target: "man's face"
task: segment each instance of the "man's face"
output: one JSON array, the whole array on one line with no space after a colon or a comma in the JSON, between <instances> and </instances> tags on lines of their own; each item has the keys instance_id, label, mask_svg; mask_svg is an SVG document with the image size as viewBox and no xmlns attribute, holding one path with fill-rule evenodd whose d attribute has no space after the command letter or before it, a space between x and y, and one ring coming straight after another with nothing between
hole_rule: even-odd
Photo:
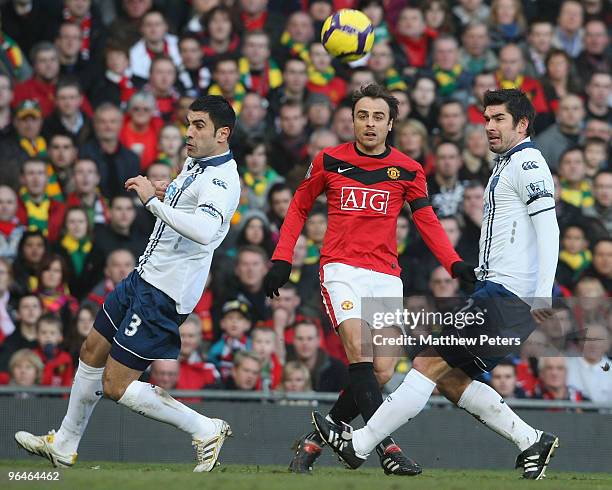
<instances>
[{"instance_id":1,"label":"man's face","mask_svg":"<svg viewBox=\"0 0 612 490\"><path fill-rule=\"evenodd\" d=\"M612 75L603 73L601 74L597 74L592 77L586 88L586 92L591 103L596 106L601 107L605 107L608 105L608 101L612 92Z\"/></svg>"},{"instance_id":2,"label":"man's face","mask_svg":"<svg viewBox=\"0 0 612 490\"><path fill-rule=\"evenodd\" d=\"M609 42L609 39L606 27L604 23L600 21L592 21L586 24L584 39L585 51L590 54L599 55L603 54L607 47Z\"/></svg>"},{"instance_id":3,"label":"man's face","mask_svg":"<svg viewBox=\"0 0 612 490\"><path fill-rule=\"evenodd\" d=\"M167 182L171 182L171 167L168 165L160 163L152 164L147 170L147 177L153 182L160 181Z\"/></svg>"},{"instance_id":4,"label":"man's face","mask_svg":"<svg viewBox=\"0 0 612 490\"><path fill-rule=\"evenodd\" d=\"M115 285L116 285L128 276L135 266L134 258L130 252L121 250L119 250L112 253L109 257L107 265L105 269L105 276Z\"/></svg>"},{"instance_id":5,"label":"man's face","mask_svg":"<svg viewBox=\"0 0 612 490\"><path fill-rule=\"evenodd\" d=\"M605 208L609 208L612 207L612 173L606 172L601 174L594 180L593 187L593 193L594 197L598 204ZM2 201L0 196L0 210L2 209L1 205Z\"/></svg>"},{"instance_id":6,"label":"man's face","mask_svg":"<svg viewBox=\"0 0 612 490\"><path fill-rule=\"evenodd\" d=\"M379 73L383 73L390 68L393 64L393 54L391 49L389 45L385 43L377 43L372 49L370 57L368 61L368 67L375 72Z\"/></svg>"},{"instance_id":7,"label":"man's face","mask_svg":"<svg viewBox=\"0 0 612 490\"><path fill-rule=\"evenodd\" d=\"M66 7L72 15L78 18L84 17L88 12L91 6L91 0L65 0L65 5Z\"/></svg>"},{"instance_id":8,"label":"man's face","mask_svg":"<svg viewBox=\"0 0 612 490\"><path fill-rule=\"evenodd\" d=\"M435 43L434 56L434 62L444 70L451 70L458 63L459 57L459 52L455 40L445 39Z\"/></svg>"},{"instance_id":9,"label":"man's face","mask_svg":"<svg viewBox=\"0 0 612 490\"><path fill-rule=\"evenodd\" d=\"M195 70L200 68L202 64L203 53L198 43L195 39L185 38L180 44L180 52L181 58L185 67L190 70Z\"/></svg>"},{"instance_id":10,"label":"man's face","mask_svg":"<svg viewBox=\"0 0 612 490\"><path fill-rule=\"evenodd\" d=\"M27 296L22 299L19 302L17 314L20 321L25 324L30 326L34 325L42 314L42 309L40 301L38 298L31 296Z\"/></svg>"},{"instance_id":11,"label":"man's face","mask_svg":"<svg viewBox=\"0 0 612 490\"><path fill-rule=\"evenodd\" d=\"M432 80L426 78L418 80L412 93L412 95L415 103L420 106L428 107L432 104L435 99L436 95L436 91L435 84Z\"/></svg>"},{"instance_id":12,"label":"man's face","mask_svg":"<svg viewBox=\"0 0 612 490\"><path fill-rule=\"evenodd\" d=\"M557 358L548 358L540 372L540 379L545 388L556 389L564 388L566 385L567 370L565 360L564 358L559 357Z\"/></svg>"},{"instance_id":13,"label":"man's face","mask_svg":"<svg viewBox=\"0 0 612 490\"><path fill-rule=\"evenodd\" d=\"M508 112L505 104L488 106L485 110L484 115L486 123L485 126L489 143L489 149L493 152L499 154L504 153L513 147L519 141L525 137L528 123L525 118L519 120L515 127L511 114Z\"/></svg>"},{"instance_id":14,"label":"man's face","mask_svg":"<svg viewBox=\"0 0 612 490\"><path fill-rule=\"evenodd\" d=\"M215 132L214 124L208 113L199 111L192 111L190 110L187 115L188 125L186 135L186 143L187 155L194 158L201 158L213 154L217 146L221 142L226 141L229 134L228 128L218 128Z\"/></svg>"},{"instance_id":15,"label":"man's face","mask_svg":"<svg viewBox=\"0 0 612 490\"><path fill-rule=\"evenodd\" d=\"M376 82L375 77L373 71L355 71L351 77L348 90L348 93L351 93L363 87Z\"/></svg>"},{"instance_id":16,"label":"man's face","mask_svg":"<svg viewBox=\"0 0 612 490\"><path fill-rule=\"evenodd\" d=\"M584 137L588 139L589 138L598 138L602 139L606 142L611 135L610 129L610 125L605 121L600 120L596 119L590 119L587 123L584 132Z\"/></svg>"},{"instance_id":17,"label":"man's face","mask_svg":"<svg viewBox=\"0 0 612 490\"><path fill-rule=\"evenodd\" d=\"M464 191L463 202L463 208L466 215L471 217L478 216L482 217L483 212L484 194L484 189L481 185L477 187L470 187ZM475 224L480 225L481 220L477 220Z\"/></svg>"},{"instance_id":18,"label":"man's face","mask_svg":"<svg viewBox=\"0 0 612 490\"><path fill-rule=\"evenodd\" d=\"M122 116L120 111L113 108L100 111L97 111L94 117L94 130L97 138L101 141L117 141L122 125Z\"/></svg>"},{"instance_id":19,"label":"man's face","mask_svg":"<svg viewBox=\"0 0 612 490\"><path fill-rule=\"evenodd\" d=\"M381 98L364 97L357 102L354 109L354 118L353 122L354 126L355 138L365 149L373 149L379 147L384 144L393 124L393 120L390 120L389 107L386 101Z\"/></svg>"},{"instance_id":20,"label":"man's face","mask_svg":"<svg viewBox=\"0 0 612 490\"><path fill-rule=\"evenodd\" d=\"M252 127L260 123L266 117L266 110L264 107L263 102L260 96L253 93L245 95L240 115L240 120L246 127Z\"/></svg>"},{"instance_id":21,"label":"man's face","mask_svg":"<svg viewBox=\"0 0 612 490\"><path fill-rule=\"evenodd\" d=\"M82 97L77 88L72 86L68 86L58 90L56 98L56 105L61 115L65 117L73 116L79 112L79 109L82 102Z\"/></svg>"},{"instance_id":22,"label":"man's face","mask_svg":"<svg viewBox=\"0 0 612 490\"><path fill-rule=\"evenodd\" d=\"M303 113L302 108L298 106L283 106L280 111L280 126L282 131L286 136L294 138L301 135L306 125L306 118Z\"/></svg>"},{"instance_id":23,"label":"man's face","mask_svg":"<svg viewBox=\"0 0 612 490\"><path fill-rule=\"evenodd\" d=\"M612 243L608 241L605 241L597 244L594 250L593 257L593 265L596 271L601 274L608 278L612 278Z\"/></svg>"},{"instance_id":24,"label":"man's face","mask_svg":"<svg viewBox=\"0 0 612 490\"><path fill-rule=\"evenodd\" d=\"M179 370L180 368L178 362L174 360L158 360L153 362L151 369L151 376L159 387L165 390L171 390L175 388L179 377Z\"/></svg>"},{"instance_id":25,"label":"man's face","mask_svg":"<svg viewBox=\"0 0 612 490\"><path fill-rule=\"evenodd\" d=\"M524 71L524 62L522 54L519 48L515 46L507 46L500 51L499 62L502 77L507 80L514 80Z\"/></svg>"},{"instance_id":26,"label":"man's face","mask_svg":"<svg viewBox=\"0 0 612 490\"><path fill-rule=\"evenodd\" d=\"M41 321L37 329L37 340L40 346L44 346L50 344L55 346L59 345L62 341L62 335L58 326L55 322L51 322Z\"/></svg>"},{"instance_id":27,"label":"man's face","mask_svg":"<svg viewBox=\"0 0 612 490\"><path fill-rule=\"evenodd\" d=\"M533 25L528 37L528 43L537 53L547 53L551 49L553 37L553 25L547 22L542 22Z\"/></svg>"},{"instance_id":28,"label":"man's face","mask_svg":"<svg viewBox=\"0 0 612 490\"><path fill-rule=\"evenodd\" d=\"M182 358L187 358L198 349L200 337L200 332L197 324L191 321L185 321L179 328L181 344L180 354Z\"/></svg>"},{"instance_id":29,"label":"man's face","mask_svg":"<svg viewBox=\"0 0 612 490\"><path fill-rule=\"evenodd\" d=\"M250 35L247 39L243 48L243 52L250 64L250 66L258 68L264 66L270 55L269 42L267 36L258 34L259 35Z\"/></svg>"},{"instance_id":30,"label":"man's face","mask_svg":"<svg viewBox=\"0 0 612 490\"><path fill-rule=\"evenodd\" d=\"M150 10L152 6L153 0L122 0L123 6L129 18L134 20L142 18L146 12Z\"/></svg>"},{"instance_id":31,"label":"man's face","mask_svg":"<svg viewBox=\"0 0 612 490\"><path fill-rule=\"evenodd\" d=\"M583 21L583 9L579 2L566 2L561 7L558 20L558 24L561 29L569 33L575 33L581 28Z\"/></svg>"},{"instance_id":32,"label":"man's face","mask_svg":"<svg viewBox=\"0 0 612 490\"><path fill-rule=\"evenodd\" d=\"M267 271L265 260L260 254L249 251L245 251L239 255L236 267L236 274L243 285L254 288L259 288L263 282L263 279Z\"/></svg>"},{"instance_id":33,"label":"man's face","mask_svg":"<svg viewBox=\"0 0 612 490\"><path fill-rule=\"evenodd\" d=\"M113 199L113 203L110 209L110 218L111 224L114 224L117 228L124 229L129 229L134 221L136 215L133 202L129 197L121 197Z\"/></svg>"},{"instance_id":34,"label":"man's face","mask_svg":"<svg viewBox=\"0 0 612 490\"><path fill-rule=\"evenodd\" d=\"M24 116L26 117L15 118L14 123L15 128L19 136L31 140L33 140L39 136L42 128L43 120L41 117L37 117L33 115L28 114Z\"/></svg>"},{"instance_id":35,"label":"man's face","mask_svg":"<svg viewBox=\"0 0 612 490\"><path fill-rule=\"evenodd\" d=\"M41 261L46 251L45 248L45 243L42 237L38 236L32 236L27 238L23 246L23 254L25 261L31 264L39 264Z\"/></svg>"},{"instance_id":36,"label":"man's face","mask_svg":"<svg viewBox=\"0 0 612 490\"><path fill-rule=\"evenodd\" d=\"M290 60L287 63L283 72L283 77L284 83L289 90L294 93L302 91L307 84L308 78L306 65L302 61Z\"/></svg>"},{"instance_id":37,"label":"man's face","mask_svg":"<svg viewBox=\"0 0 612 490\"><path fill-rule=\"evenodd\" d=\"M295 328L294 339L294 346L298 359L302 361L307 361L317 356L320 340L318 334L318 330L316 326L311 324L300 324Z\"/></svg>"},{"instance_id":38,"label":"man's face","mask_svg":"<svg viewBox=\"0 0 612 490\"><path fill-rule=\"evenodd\" d=\"M67 136L57 135L52 138L48 150L49 157L55 168L62 169L66 169L71 167L75 162L77 154L77 150L71 139Z\"/></svg>"},{"instance_id":39,"label":"man's face","mask_svg":"<svg viewBox=\"0 0 612 490\"><path fill-rule=\"evenodd\" d=\"M353 140L355 136L354 123L351 109L347 107L343 107L336 110L333 117L332 126L332 131L337 134L341 142L347 142Z\"/></svg>"},{"instance_id":40,"label":"man's face","mask_svg":"<svg viewBox=\"0 0 612 490\"><path fill-rule=\"evenodd\" d=\"M176 70L172 62L168 60L158 60L153 64L150 75L150 82L153 89L163 94L168 92L175 82L176 76Z\"/></svg>"},{"instance_id":41,"label":"man's face","mask_svg":"<svg viewBox=\"0 0 612 490\"><path fill-rule=\"evenodd\" d=\"M274 193L271 198L271 209L273 214L281 218L285 217L287 213L292 197L291 191L287 189L282 191Z\"/></svg>"},{"instance_id":42,"label":"man's face","mask_svg":"<svg viewBox=\"0 0 612 490\"><path fill-rule=\"evenodd\" d=\"M77 24L70 24L66 23L61 26L59 35L56 41L56 46L63 55L69 58L75 57L80 51L82 40L81 30Z\"/></svg>"},{"instance_id":43,"label":"man's face","mask_svg":"<svg viewBox=\"0 0 612 490\"><path fill-rule=\"evenodd\" d=\"M142 35L146 42L155 43L162 41L167 31L167 26L165 21L161 14L157 13L151 13L144 18L142 25Z\"/></svg>"},{"instance_id":44,"label":"man's face","mask_svg":"<svg viewBox=\"0 0 612 490\"><path fill-rule=\"evenodd\" d=\"M268 4L268 0L240 0L240 4L241 10L251 15L255 15L263 12L266 8Z\"/></svg>"},{"instance_id":45,"label":"man's face","mask_svg":"<svg viewBox=\"0 0 612 490\"><path fill-rule=\"evenodd\" d=\"M37 55L34 62L34 72L39 78L47 82L53 81L58 77L60 69L59 59L56 50L51 50L40 51Z\"/></svg>"},{"instance_id":46,"label":"man's face","mask_svg":"<svg viewBox=\"0 0 612 490\"><path fill-rule=\"evenodd\" d=\"M15 193L9 186L0 185L0 221L11 221L16 214L17 208L17 197Z\"/></svg>"},{"instance_id":47,"label":"man's face","mask_svg":"<svg viewBox=\"0 0 612 490\"><path fill-rule=\"evenodd\" d=\"M449 273L441 266L435 269L431 274L429 285L431 291L434 298L448 298L456 296L459 288L458 280L451 277Z\"/></svg>"},{"instance_id":48,"label":"man's face","mask_svg":"<svg viewBox=\"0 0 612 490\"><path fill-rule=\"evenodd\" d=\"M318 153L324 149L338 144L338 139L334 133L330 132L326 132L315 137L311 139L310 143L308 145L308 151L309 157L313 160Z\"/></svg>"},{"instance_id":49,"label":"man's face","mask_svg":"<svg viewBox=\"0 0 612 490\"><path fill-rule=\"evenodd\" d=\"M75 184L75 192L78 194L90 194L94 192L99 184L100 178L95 162L91 160L79 160L75 165L74 174L73 176Z\"/></svg>"},{"instance_id":50,"label":"man's face","mask_svg":"<svg viewBox=\"0 0 612 490\"><path fill-rule=\"evenodd\" d=\"M129 60L127 55L123 51L117 50L110 50L106 55L106 65L107 69L117 74L123 74L129 66Z\"/></svg>"},{"instance_id":51,"label":"man's face","mask_svg":"<svg viewBox=\"0 0 612 490\"><path fill-rule=\"evenodd\" d=\"M42 196L45 192L48 179L46 169L46 165L42 162L35 161L37 162L30 162L25 165L23 172L23 184L30 195L37 197Z\"/></svg>"},{"instance_id":52,"label":"man's face","mask_svg":"<svg viewBox=\"0 0 612 490\"><path fill-rule=\"evenodd\" d=\"M488 73L484 74L478 75L475 81L473 89L473 93L479 103L483 104L484 99L484 95L488 90L493 91L497 89L495 77L493 74Z\"/></svg>"},{"instance_id":53,"label":"man's face","mask_svg":"<svg viewBox=\"0 0 612 490\"><path fill-rule=\"evenodd\" d=\"M576 96L567 96L561 100L559 104L558 117L559 123L562 127L577 130L580 126L584 117L584 106L580 98Z\"/></svg>"},{"instance_id":54,"label":"man's face","mask_svg":"<svg viewBox=\"0 0 612 490\"><path fill-rule=\"evenodd\" d=\"M478 57L483 55L487 48L489 43L489 39L486 26L482 25L477 25L465 31L463 38L463 45L467 53L473 56Z\"/></svg>"},{"instance_id":55,"label":"man's face","mask_svg":"<svg viewBox=\"0 0 612 490\"><path fill-rule=\"evenodd\" d=\"M602 325L593 325L586 328L584 335L585 338L583 350L583 357L588 361L592 363L598 363L610 348L610 335L607 329Z\"/></svg>"},{"instance_id":56,"label":"man's face","mask_svg":"<svg viewBox=\"0 0 612 490\"><path fill-rule=\"evenodd\" d=\"M2 109L9 106L13 98L13 93L10 82L9 78L4 75L0 75L0 109Z\"/></svg>"},{"instance_id":57,"label":"man's face","mask_svg":"<svg viewBox=\"0 0 612 490\"><path fill-rule=\"evenodd\" d=\"M449 240L454 248L457 244L461 236L461 232L458 224L455 219L448 219L442 218L440 222Z\"/></svg>"},{"instance_id":58,"label":"man's face","mask_svg":"<svg viewBox=\"0 0 612 490\"><path fill-rule=\"evenodd\" d=\"M308 218L306 222L305 231L308 238L312 240L316 243L322 243L327 229L327 219L325 215L319 213L315 213Z\"/></svg>"},{"instance_id":59,"label":"man's face","mask_svg":"<svg viewBox=\"0 0 612 490\"><path fill-rule=\"evenodd\" d=\"M465 114L461 104L454 103L445 105L441 108L439 116L439 123L443 133L452 136L459 135L463 131L465 124Z\"/></svg>"},{"instance_id":60,"label":"man's face","mask_svg":"<svg viewBox=\"0 0 612 490\"><path fill-rule=\"evenodd\" d=\"M239 365L232 368L232 376L238 389L243 390L251 390L255 389L261 370L259 363L253 359L245 358Z\"/></svg>"},{"instance_id":61,"label":"man's face","mask_svg":"<svg viewBox=\"0 0 612 490\"><path fill-rule=\"evenodd\" d=\"M494 389L503 397L513 397L516 384L516 377L514 369L512 366L500 365L493 369L491 383Z\"/></svg>"},{"instance_id":62,"label":"man's face","mask_svg":"<svg viewBox=\"0 0 612 490\"><path fill-rule=\"evenodd\" d=\"M279 296L275 296L272 298L271 305L273 310L279 309L283 309L292 315L295 313L300 303L300 299L298 295L294 289L290 288L279 288Z\"/></svg>"},{"instance_id":63,"label":"man's face","mask_svg":"<svg viewBox=\"0 0 612 490\"><path fill-rule=\"evenodd\" d=\"M420 38L425 29L425 25L423 15L419 9L415 8L404 8L401 12L397 24L397 30L399 34L413 38Z\"/></svg>"},{"instance_id":64,"label":"man's face","mask_svg":"<svg viewBox=\"0 0 612 490\"><path fill-rule=\"evenodd\" d=\"M294 41L300 43L308 43L314 39L314 31L312 21L309 15L303 12L299 12L293 14L290 18L287 25L287 30Z\"/></svg>"},{"instance_id":65,"label":"man's face","mask_svg":"<svg viewBox=\"0 0 612 490\"><path fill-rule=\"evenodd\" d=\"M214 79L219 85L222 91L228 93L233 94L240 77L237 65L235 61L228 60L217 64L214 73Z\"/></svg>"},{"instance_id":66,"label":"man's face","mask_svg":"<svg viewBox=\"0 0 612 490\"><path fill-rule=\"evenodd\" d=\"M576 150L564 154L564 155L559 163L559 171L561 176L571 183L576 183L580 182L584 179L586 170L584 156L581 150Z\"/></svg>"},{"instance_id":67,"label":"man's face","mask_svg":"<svg viewBox=\"0 0 612 490\"><path fill-rule=\"evenodd\" d=\"M453 144L443 143L437 148L436 155L436 171L442 178L449 178L456 177L462 163L461 156L458 148Z\"/></svg>"}]
</instances>

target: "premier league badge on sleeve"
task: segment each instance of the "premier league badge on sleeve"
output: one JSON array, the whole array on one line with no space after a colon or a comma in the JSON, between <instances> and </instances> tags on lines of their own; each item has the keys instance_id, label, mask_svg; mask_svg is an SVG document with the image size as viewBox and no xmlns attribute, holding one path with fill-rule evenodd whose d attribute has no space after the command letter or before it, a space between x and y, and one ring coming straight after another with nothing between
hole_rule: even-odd
<instances>
[{"instance_id":1,"label":"premier league badge on sleeve","mask_svg":"<svg viewBox=\"0 0 612 490\"><path fill-rule=\"evenodd\" d=\"M529 197L531 198L545 194L548 192L545 187L544 179L539 181L529 183L526 187Z\"/></svg>"}]
</instances>

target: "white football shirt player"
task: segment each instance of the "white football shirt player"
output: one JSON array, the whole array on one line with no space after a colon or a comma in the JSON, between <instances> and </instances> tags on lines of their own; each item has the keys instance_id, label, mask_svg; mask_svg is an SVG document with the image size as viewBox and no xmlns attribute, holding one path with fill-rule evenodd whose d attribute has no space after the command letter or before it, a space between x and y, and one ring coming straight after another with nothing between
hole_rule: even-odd
<instances>
[{"instance_id":1,"label":"white football shirt player","mask_svg":"<svg viewBox=\"0 0 612 490\"><path fill-rule=\"evenodd\" d=\"M231 151L220 155L197 159L187 158L181 173L171 182L166 191L163 203L154 196L144 205L157 219L146 249L140 258L136 270L144 280L165 293L175 301L177 312L183 314L191 313L201 297L210 268L214 251L227 235L232 217L239 203L240 183L236 164Z\"/></svg>"}]
</instances>

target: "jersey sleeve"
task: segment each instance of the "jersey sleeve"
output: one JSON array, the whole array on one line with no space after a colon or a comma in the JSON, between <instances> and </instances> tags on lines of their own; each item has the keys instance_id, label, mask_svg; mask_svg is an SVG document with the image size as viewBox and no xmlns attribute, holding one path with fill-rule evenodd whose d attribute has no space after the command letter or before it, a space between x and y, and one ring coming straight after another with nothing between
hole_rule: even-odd
<instances>
[{"instance_id":1,"label":"jersey sleeve","mask_svg":"<svg viewBox=\"0 0 612 490\"><path fill-rule=\"evenodd\" d=\"M280 231L280 238L273 255L272 260L282 260L291 263L293 256L293 251L297 240L315 200L325 190L325 180L323 162L323 152L320 152L315 158L311 164L302 183L298 186L292 200Z\"/></svg>"},{"instance_id":2,"label":"jersey sleeve","mask_svg":"<svg viewBox=\"0 0 612 490\"><path fill-rule=\"evenodd\" d=\"M462 260L455 250L433 210L429 200L426 180L424 172L420 165L417 167L415 179L409 183L406 193L406 199L411 209L414 222L424 242L444 268L452 275L451 267L454 263Z\"/></svg>"},{"instance_id":3,"label":"jersey sleeve","mask_svg":"<svg viewBox=\"0 0 612 490\"><path fill-rule=\"evenodd\" d=\"M515 188L522 201L527 207L528 215L532 216L555 208L554 193L554 183L548 166L542 158L534 158L533 153L527 153L526 159L516 166L514 177L514 182Z\"/></svg>"}]
</instances>

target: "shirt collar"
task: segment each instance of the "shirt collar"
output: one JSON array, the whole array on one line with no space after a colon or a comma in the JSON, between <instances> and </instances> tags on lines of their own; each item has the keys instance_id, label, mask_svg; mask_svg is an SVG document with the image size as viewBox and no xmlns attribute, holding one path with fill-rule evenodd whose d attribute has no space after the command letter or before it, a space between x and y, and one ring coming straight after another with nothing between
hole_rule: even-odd
<instances>
[{"instance_id":1,"label":"shirt collar","mask_svg":"<svg viewBox=\"0 0 612 490\"><path fill-rule=\"evenodd\" d=\"M228 151L220 155L216 155L208 157L193 159L188 163L188 169L191 170L197 165L204 169L207 167L214 166L214 167L219 166L230 161L234 158L231 150Z\"/></svg>"},{"instance_id":2,"label":"shirt collar","mask_svg":"<svg viewBox=\"0 0 612 490\"><path fill-rule=\"evenodd\" d=\"M536 148L535 144L531 141L530 136L522 140L509 150L505 153L500 155L495 158L496 163L499 163L500 161L509 159L513 154L527 148Z\"/></svg>"}]
</instances>

